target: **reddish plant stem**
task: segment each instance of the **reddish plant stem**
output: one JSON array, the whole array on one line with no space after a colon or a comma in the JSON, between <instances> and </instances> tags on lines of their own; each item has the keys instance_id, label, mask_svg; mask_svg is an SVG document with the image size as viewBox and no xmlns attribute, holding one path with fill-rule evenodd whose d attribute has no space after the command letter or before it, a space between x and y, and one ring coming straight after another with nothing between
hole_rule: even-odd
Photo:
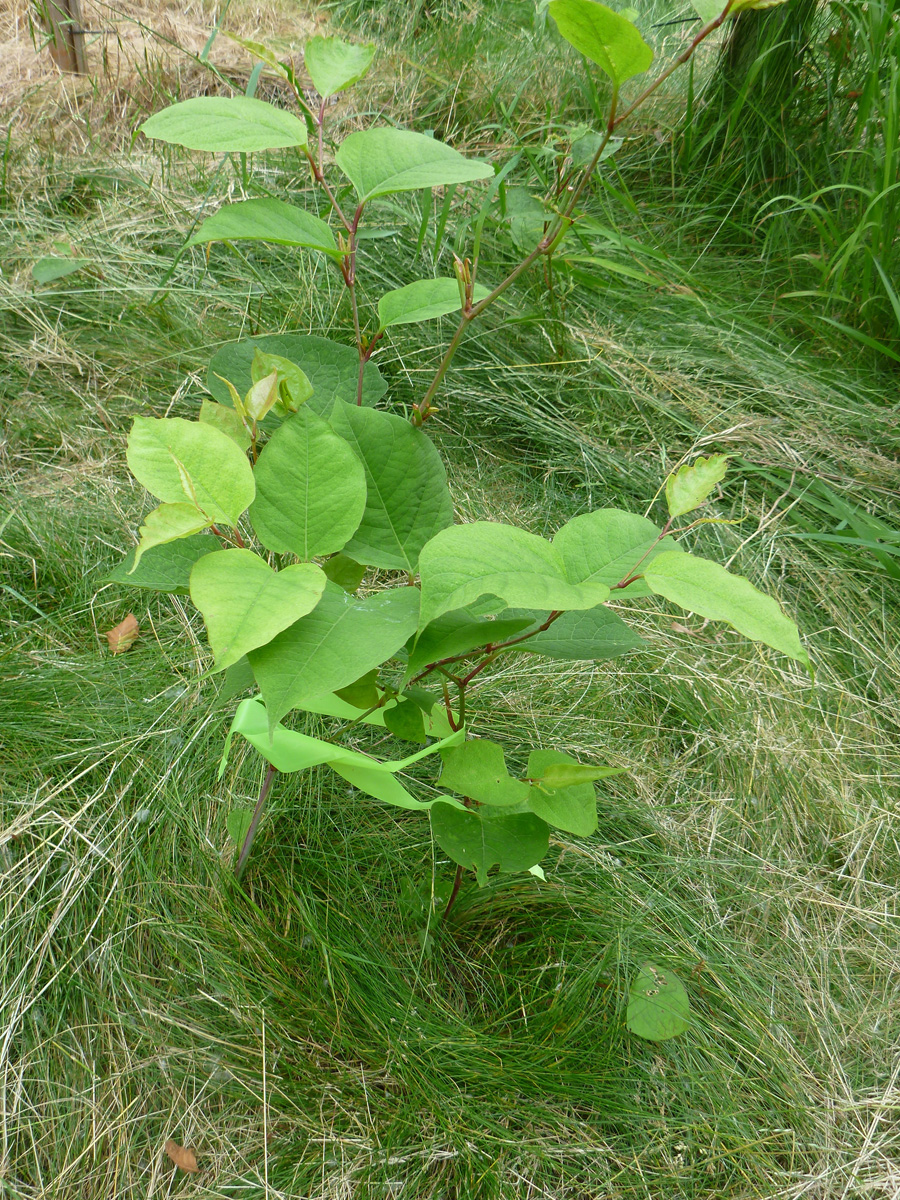
<instances>
[{"instance_id":1,"label":"reddish plant stem","mask_svg":"<svg viewBox=\"0 0 900 1200\"><path fill-rule=\"evenodd\" d=\"M442 923L448 919L450 912L459 892L463 875L463 867L458 864L453 886L441 919Z\"/></svg>"},{"instance_id":2,"label":"reddish plant stem","mask_svg":"<svg viewBox=\"0 0 900 1200\"><path fill-rule=\"evenodd\" d=\"M248 830L243 843L235 870L235 878L240 881L251 849L268 794L277 771L275 767L270 764L265 776Z\"/></svg>"}]
</instances>

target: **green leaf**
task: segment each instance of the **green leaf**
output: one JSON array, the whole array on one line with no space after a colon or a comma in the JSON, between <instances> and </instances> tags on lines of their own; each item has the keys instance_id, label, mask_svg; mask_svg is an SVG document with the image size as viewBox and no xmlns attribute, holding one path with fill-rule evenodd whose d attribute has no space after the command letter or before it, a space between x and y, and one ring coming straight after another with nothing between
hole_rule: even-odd
<instances>
[{"instance_id":1,"label":"green leaf","mask_svg":"<svg viewBox=\"0 0 900 1200\"><path fill-rule=\"evenodd\" d=\"M333 432L326 422L305 407L279 427L261 451L255 470L256 497L248 513L259 540L267 549L280 553L292 553L305 560L340 550L358 527L366 507L366 481L363 466L346 441Z\"/></svg>"},{"instance_id":2,"label":"green leaf","mask_svg":"<svg viewBox=\"0 0 900 1200\"><path fill-rule=\"evenodd\" d=\"M522 804L528 799L529 785L510 776L506 768L503 748L497 743L483 739L473 739L442 753L444 764L438 786L486 805L495 806L506 806Z\"/></svg>"},{"instance_id":3,"label":"green leaf","mask_svg":"<svg viewBox=\"0 0 900 1200\"><path fill-rule=\"evenodd\" d=\"M151 116L140 128L147 137L197 150L212 152L251 152L282 147L305 146L308 139L306 123L288 112L264 101L244 96L230 97L194 97L175 104Z\"/></svg>"},{"instance_id":4,"label":"green leaf","mask_svg":"<svg viewBox=\"0 0 900 1200\"><path fill-rule=\"evenodd\" d=\"M590 782L573 780L566 785L552 788L546 785L530 787L528 797L528 808L550 825L581 836L590 836L597 828L597 802L595 790ZM538 779L549 771L579 766L573 758L561 751L537 749L530 753L527 766L527 776L533 780Z\"/></svg>"},{"instance_id":5,"label":"green leaf","mask_svg":"<svg viewBox=\"0 0 900 1200\"><path fill-rule=\"evenodd\" d=\"M278 334L245 339L223 346L212 359L207 377L207 388L216 399L227 405L232 404L228 388L218 376L230 381L242 397L251 385L251 366L256 350L283 357L300 366L314 389L307 407L326 419L329 415L336 399L356 404L359 358L355 348L313 335ZM375 364L370 361L363 371L363 406L373 406L385 393L387 385Z\"/></svg>"},{"instance_id":6,"label":"green leaf","mask_svg":"<svg viewBox=\"0 0 900 1200\"><path fill-rule=\"evenodd\" d=\"M343 701L357 709L362 711L372 708L378 704L381 696L377 683L380 668L375 667L348 686L336 690L335 694Z\"/></svg>"},{"instance_id":7,"label":"green leaf","mask_svg":"<svg viewBox=\"0 0 900 1200\"><path fill-rule=\"evenodd\" d=\"M42 285L47 284L66 277L79 271L85 267L91 265L91 259L81 258L48 256L40 258L32 267L32 277L35 282Z\"/></svg>"},{"instance_id":8,"label":"green leaf","mask_svg":"<svg viewBox=\"0 0 900 1200\"><path fill-rule=\"evenodd\" d=\"M218 241L252 240L313 249L335 258L342 256L329 226L319 218L294 205L272 198L261 198L226 204L204 221L188 241L188 246Z\"/></svg>"},{"instance_id":9,"label":"green leaf","mask_svg":"<svg viewBox=\"0 0 900 1200\"><path fill-rule=\"evenodd\" d=\"M700 17L703 26L708 24L719 16L725 7L725 0L691 0L691 5Z\"/></svg>"},{"instance_id":10,"label":"green leaf","mask_svg":"<svg viewBox=\"0 0 900 1200\"><path fill-rule=\"evenodd\" d=\"M546 630L523 642L517 648L524 652L538 654L557 660L584 660L605 661L647 645L646 641L632 630L622 619L608 608L602 605L586 611L565 613ZM532 623L542 623L541 616ZM626 594L632 595L630 587Z\"/></svg>"},{"instance_id":11,"label":"green leaf","mask_svg":"<svg viewBox=\"0 0 900 1200\"><path fill-rule=\"evenodd\" d=\"M498 866L501 874L528 870L546 854L549 846L549 829L545 822L531 813L509 814L471 811L454 807L444 800L434 801L431 811L432 830L436 842L453 861L465 868L474 869L479 887L488 883L488 873L493 866Z\"/></svg>"},{"instance_id":12,"label":"green leaf","mask_svg":"<svg viewBox=\"0 0 900 1200\"><path fill-rule=\"evenodd\" d=\"M625 773L625 768L614 768L606 766L596 767L561 758L558 762L551 762L543 768L539 775L534 778L534 782L544 789L558 790Z\"/></svg>"},{"instance_id":13,"label":"green leaf","mask_svg":"<svg viewBox=\"0 0 900 1200\"><path fill-rule=\"evenodd\" d=\"M213 535L200 534L152 548L143 554L139 564L132 574L136 551L132 551L107 577L109 582L117 582L156 591L179 594L188 594L190 574L195 563L204 556L220 549L220 543Z\"/></svg>"},{"instance_id":14,"label":"green leaf","mask_svg":"<svg viewBox=\"0 0 900 1200\"><path fill-rule=\"evenodd\" d=\"M204 398L201 404L201 408L198 420L202 424L207 424L212 426L235 442L242 451L249 450L252 440L250 434L235 409Z\"/></svg>"},{"instance_id":15,"label":"green leaf","mask_svg":"<svg viewBox=\"0 0 900 1200\"><path fill-rule=\"evenodd\" d=\"M322 564L322 568L327 578L351 594L356 592L366 572L366 567L342 553L338 553Z\"/></svg>"},{"instance_id":16,"label":"green leaf","mask_svg":"<svg viewBox=\"0 0 900 1200\"><path fill-rule=\"evenodd\" d=\"M278 406L287 414L298 411L313 395L313 387L306 373L289 359L277 354L267 353L257 346L251 364L251 378L255 384L272 373L276 373L279 392Z\"/></svg>"},{"instance_id":17,"label":"green leaf","mask_svg":"<svg viewBox=\"0 0 900 1200\"><path fill-rule=\"evenodd\" d=\"M671 537L659 542L660 530L648 519L617 509L600 509L576 517L561 527L553 539L553 544L562 556L568 578L573 582L599 581L612 588L630 576L636 570L645 568L659 552L677 551L678 547ZM619 593L623 599L649 594L649 589L640 579Z\"/></svg>"},{"instance_id":18,"label":"green leaf","mask_svg":"<svg viewBox=\"0 0 900 1200\"><path fill-rule=\"evenodd\" d=\"M210 521L193 504L185 503L162 504L146 516L139 530L140 539L134 555L132 572L138 568L144 553L148 550L200 532L210 526Z\"/></svg>"},{"instance_id":19,"label":"green leaf","mask_svg":"<svg viewBox=\"0 0 900 1200\"><path fill-rule=\"evenodd\" d=\"M684 464L667 478L665 490L670 518L674 518L692 511L701 505L726 474L728 462L732 456L719 454L706 457L698 457L693 464Z\"/></svg>"},{"instance_id":20,"label":"green leaf","mask_svg":"<svg viewBox=\"0 0 900 1200\"><path fill-rule=\"evenodd\" d=\"M242 848L252 822L253 816L253 810L248 807L243 809L235 809L229 812L226 817L226 824L227 832L238 849Z\"/></svg>"},{"instance_id":21,"label":"green leaf","mask_svg":"<svg viewBox=\"0 0 900 1200\"><path fill-rule=\"evenodd\" d=\"M642 965L629 991L626 1021L628 1029L638 1036L651 1041L663 1041L681 1034L689 1027L690 1005L688 996L683 984L673 972L648 962Z\"/></svg>"},{"instance_id":22,"label":"green leaf","mask_svg":"<svg viewBox=\"0 0 900 1200\"><path fill-rule=\"evenodd\" d=\"M375 127L350 134L340 145L335 156L335 162L355 187L360 204L376 197L418 189L440 187L494 177L493 168L486 164L469 160L446 144L422 134L388 127Z\"/></svg>"},{"instance_id":23,"label":"green leaf","mask_svg":"<svg viewBox=\"0 0 900 1200\"><path fill-rule=\"evenodd\" d=\"M776 7L786 2L786 0L734 0L728 16L732 17L741 12L750 10L759 11Z\"/></svg>"},{"instance_id":24,"label":"green leaf","mask_svg":"<svg viewBox=\"0 0 900 1200\"><path fill-rule=\"evenodd\" d=\"M443 463L434 445L426 434L396 414L341 403L335 405L332 416L332 428L350 445L361 461L365 470L367 493L365 512L356 532L343 548L346 554L366 565L414 573L421 549L439 531L452 523L452 504Z\"/></svg>"},{"instance_id":25,"label":"green leaf","mask_svg":"<svg viewBox=\"0 0 900 1200\"><path fill-rule=\"evenodd\" d=\"M222 682L211 706L211 711L217 711L226 706L230 700L251 688L255 688L255 680L248 659L245 657L226 669L222 677Z\"/></svg>"},{"instance_id":26,"label":"green leaf","mask_svg":"<svg viewBox=\"0 0 900 1200\"><path fill-rule=\"evenodd\" d=\"M304 59L306 67L315 88L323 98L336 94L357 82L367 71L374 57L376 48L374 42L360 45L347 42L335 37L316 36L308 40L304 47Z\"/></svg>"},{"instance_id":27,"label":"green leaf","mask_svg":"<svg viewBox=\"0 0 900 1200\"><path fill-rule=\"evenodd\" d=\"M278 371L274 370L261 379L255 380L242 402L241 406L246 417L253 425L265 418L278 401L279 397Z\"/></svg>"},{"instance_id":28,"label":"green leaf","mask_svg":"<svg viewBox=\"0 0 900 1200\"><path fill-rule=\"evenodd\" d=\"M758 591L745 577L733 575L716 563L684 553L665 553L658 556L644 574L653 592L704 618L724 621L752 640L762 642L804 664L809 665L808 655L801 645L796 624L788 618L774 599Z\"/></svg>"},{"instance_id":29,"label":"green leaf","mask_svg":"<svg viewBox=\"0 0 900 1200\"><path fill-rule=\"evenodd\" d=\"M419 563L422 585L422 604L420 628L447 612L468 606L485 594L497 596L509 607L525 607L546 610L588 609L607 600L609 588L600 582L573 584L568 581L563 560L557 549L542 538L511 526L486 522L474 522L441 530L423 549Z\"/></svg>"},{"instance_id":30,"label":"green leaf","mask_svg":"<svg viewBox=\"0 0 900 1200\"><path fill-rule=\"evenodd\" d=\"M250 651L266 644L316 606L326 586L326 580L320 569L312 564L291 565L276 573L260 556L247 549L228 549L203 557L193 568L190 581L191 599L204 616L210 644L216 657L216 670L222 670L236 662Z\"/></svg>"},{"instance_id":31,"label":"green leaf","mask_svg":"<svg viewBox=\"0 0 900 1200\"><path fill-rule=\"evenodd\" d=\"M421 707L411 699L402 698L385 708L384 719L385 726L395 737L416 743L425 744L427 740L425 725L425 715Z\"/></svg>"},{"instance_id":32,"label":"green leaf","mask_svg":"<svg viewBox=\"0 0 900 1200\"><path fill-rule=\"evenodd\" d=\"M422 631L411 650L406 673L408 677L415 675L426 666L442 659L466 653L488 644L503 641L537 623L533 614L524 614L513 619L489 620L478 619L465 609L446 614L431 623Z\"/></svg>"},{"instance_id":33,"label":"green leaf","mask_svg":"<svg viewBox=\"0 0 900 1200\"><path fill-rule=\"evenodd\" d=\"M458 281L453 277L421 280L384 294L378 304L380 328L407 323L416 323L461 310L460 290ZM476 283L472 297L476 303L489 294L488 289Z\"/></svg>"},{"instance_id":34,"label":"green leaf","mask_svg":"<svg viewBox=\"0 0 900 1200\"><path fill-rule=\"evenodd\" d=\"M238 706L228 735L219 773L221 779L227 766L230 747L234 734L239 733L249 741L269 763L282 772L294 772L325 763L359 789L397 807L418 811L429 809L435 801L420 802L405 789L394 776L420 760L460 741L465 735L462 729L404 759L381 762L342 747L287 729L279 723L270 728L270 719L263 704L254 699L247 699ZM441 801L450 807L457 803L442 796Z\"/></svg>"},{"instance_id":35,"label":"green leaf","mask_svg":"<svg viewBox=\"0 0 900 1200\"><path fill-rule=\"evenodd\" d=\"M506 193L506 207L512 240L520 251L530 251L543 236L549 216L540 200L524 187L509 187Z\"/></svg>"},{"instance_id":36,"label":"green leaf","mask_svg":"<svg viewBox=\"0 0 900 1200\"><path fill-rule=\"evenodd\" d=\"M152 494L165 503L192 502L213 522L234 526L243 512L253 500L255 489L252 469L243 452L227 435L209 425L177 418L154 419L138 417L134 421L127 448L127 463L135 478Z\"/></svg>"},{"instance_id":37,"label":"green leaf","mask_svg":"<svg viewBox=\"0 0 900 1200\"><path fill-rule=\"evenodd\" d=\"M605 6L592 0L551 0L548 9L563 37L580 53L595 63L618 85L647 70L653 60L653 52L632 23Z\"/></svg>"},{"instance_id":38,"label":"green leaf","mask_svg":"<svg viewBox=\"0 0 900 1200\"><path fill-rule=\"evenodd\" d=\"M305 699L317 697L347 686L375 667L380 666L397 652L415 628L419 599L418 589L404 587L383 591L365 600L356 600L334 584L328 583L325 592L316 608L265 646L252 652L249 657L273 724L294 707L301 706Z\"/></svg>"}]
</instances>

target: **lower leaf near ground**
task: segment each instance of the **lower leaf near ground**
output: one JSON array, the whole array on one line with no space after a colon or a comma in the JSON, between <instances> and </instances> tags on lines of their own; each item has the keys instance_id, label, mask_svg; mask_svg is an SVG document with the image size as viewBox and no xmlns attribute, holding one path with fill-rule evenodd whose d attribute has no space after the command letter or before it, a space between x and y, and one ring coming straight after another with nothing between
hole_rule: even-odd
<instances>
[{"instance_id":1,"label":"lower leaf near ground","mask_svg":"<svg viewBox=\"0 0 900 1200\"><path fill-rule=\"evenodd\" d=\"M498 866L500 873L513 873L527 870L542 859L549 847L549 829L546 823L530 813L505 815L457 808L444 801L436 801L431 808L432 831L437 844L461 867L474 869L479 886L486 886L491 867Z\"/></svg>"},{"instance_id":2,"label":"lower leaf near ground","mask_svg":"<svg viewBox=\"0 0 900 1200\"><path fill-rule=\"evenodd\" d=\"M528 806L535 815L555 827L580 836L588 836L595 832L598 824L596 791L591 783L581 783L552 789L537 783L529 789ZM553 764L576 764L576 760L562 751L537 749L530 753L527 766L527 774L530 779L536 780Z\"/></svg>"}]
</instances>

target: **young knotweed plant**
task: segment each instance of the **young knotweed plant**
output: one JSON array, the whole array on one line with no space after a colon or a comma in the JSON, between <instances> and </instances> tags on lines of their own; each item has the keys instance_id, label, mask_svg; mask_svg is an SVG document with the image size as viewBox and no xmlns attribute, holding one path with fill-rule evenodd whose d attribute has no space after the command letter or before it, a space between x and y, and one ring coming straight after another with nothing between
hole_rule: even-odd
<instances>
[{"instance_id":1,"label":"young knotweed plant","mask_svg":"<svg viewBox=\"0 0 900 1200\"><path fill-rule=\"evenodd\" d=\"M492 872L540 871L552 828L587 837L598 827L595 784L620 769L581 763L550 747L531 748L522 778L510 775L501 744L475 736L470 695L491 668L522 652L563 660L607 661L644 644L608 602L660 597L807 664L796 626L773 599L714 562L688 554L679 539L694 526L672 523L696 510L723 480L728 457L716 454L680 468L666 483L668 517L663 525L612 507L582 514L563 525L550 540L507 524L481 521L457 525L443 462L425 430L437 390L470 324L540 258L548 259L577 218L579 202L618 127L738 5L713 13L683 53L622 110L620 87L650 66L653 54L631 22L592 0L551 0L548 7L562 36L612 80L611 113L561 190L547 198L539 240L492 290L477 283L482 224L507 174L422 134L381 125L349 134L326 163L325 118L328 98L356 82L372 62L374 47L315 37L305 47L306 66L322 102L311 106L288 65L254 44L254 52L294 86L300 117L253 98L199 98L174 105L145 122L146 135L197 150L240 154L298 146L332 210L338 232L319 217L268 195L229 204L204 221L189 243L237 239L260 240L316 252L335 264L347 289L356 337L355 349L315 336L288 334L241 340L216 353L198 420L136 418L128 446L128 463L137 480L162 503L145 518L138 547L114 577L141 587L189 594L205 620L215 671L226 674L220 700L256 689L237 705L219 775L225 772L233 735L244 737L269 764L255 811L231 813L227 827L240 846L236 874L242 874L275 776L324 764L364 795L405 810L429 813L434 840L458 867L447 913L466 869L484 886ZM359 241L364 213L390 195L490 180L477 220L472 258L456 261L455 277L421 279L380 296L375 326L364 332L357 290ZM430 383L405 417L376 406L387 390L372 354L388 328L454 313L461 318ZM420 749L382 760L358 747L362 725ZM332 736L320 739L287 727L282 720L297 709L334 720ZM413 782L407 771L427 759L438 767L433 787Z\"/></svg>"}]
</instances>

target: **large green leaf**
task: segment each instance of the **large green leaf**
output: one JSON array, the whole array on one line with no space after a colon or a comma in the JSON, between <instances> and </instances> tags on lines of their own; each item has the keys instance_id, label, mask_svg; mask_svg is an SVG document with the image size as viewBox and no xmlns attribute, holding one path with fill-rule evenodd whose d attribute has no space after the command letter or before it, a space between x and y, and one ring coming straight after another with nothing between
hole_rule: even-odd
<instances>
[{"instance_id":1,"label":"large green leaf","mask_svg":"<svg viewBox=\"0 0 900 1200\"><path fill-rule=\"evenodd\" d=\"M618 85L647 70L653 60L653 51L630 21L604 5L591 0L551 0L548 9L562 35L576 50L595 63Z\"/></svg>"},{"instance_id":2,"label":"large green leaf","mask_svg":"<svg viewBox=\"0 0 900 1200\"><path fill-rule=\"evenodd\" d=\"M431 810L432 832L437 843L453 861L465 868L474 869L479 886L486 886L490 869L496 865L501 873L512 873L526 870L540 861L548 851L549 831L547 824L531 813L514 814L494 813L489 810L473 811L458 808L441 799L434 803Z\"/></svg>"},{"instance_id":3,"label":"large green leaf","mask_svg":"<svg viewBox=\"0 0 900 1200\"><path fill-rule=\"evenodd\" d=\"M304 407L279 427L262 450L255 469L256 497L248 512L256 534L267 549L280 553L292 553L303 559L332 553L341 549L360 524L366 505L366 480L362 464L345 440L334 433L325 421Z\"/></svg>"},{"instance_id":4,"label":"large green leaf","mask_svg":"<svg viewBox=\"0 0 900 1200\"><path fill-rule=\"evenodd\" d=\"M448 613L428 625L421 633L410 651L406 675L410 678L428 665L439 660L467 653L487 644L503 641L538 623L533 613L507 619L491 620L480 619L465 610Z\"/></svg>"},{"instance_id":5,"label":"large green leaf","mask_svg":"<svg viewBox=\"0 0 900 1200\"><path fill-rule=\"evenodd\" d=\"M156 591L186 595L189 591L190 574L194 565L200 558L221 548L220 541L210 534L199 534L155 547L145 552L134 571L136 551L132 551L107 577L110 582L117 582Z\"/></svg>"},{"instance_id":6,"label":"large green leaf","mask_svg":"<svg viewBox=\"0 0 900 1200\"><path fill-rule=\"evenodd\" d=\"M569 583L559 550L540 537L511 526L487 522L474 522L445 529L432 538L422 551L419 562L422 586L421 628L445 613L471 604L483 596L493 595L505 602L505 607L525 607L543 610L590 609L609 597L609 588L600 582Z\"/></svg>"},{"instance_id":7,"label":"large green leaf","mask_svg":"<svg viewBox=\"0 0 900 1200\"><path fill-rule=\"evenodd\" d=\"M239 340L221 347L211 361L207 377L207 386L212 395L223 404L232 404L229 389L219 376L230 381L242 397L252 385L251 368L256 350L288 359L302 368L313 387L313 395L306 406L322 417L328 417L336 399L356 404L359 358L355 348L313 335L289 334L275 334ZM370 361L363 371L363 406L373 406L384 395L387 385L375 364Z\"/></svg>"},{"instance_id":8,"label":"large green leaf","mask_svg":"<svg viewBox=\"0 0 900 1200\"><path fill-rule=\"evenodd\" d=\"M249 658L273 724L294 707L301 706L306 699L318 697L346 686L396 654L415 628L419 601L418 589L403 587L381 592L364 600L356 600L330 581L317 607L265 646L252 652Z\"/></svg>"},{"instance_id":9,"label":"large green leaf","mask_svg":"<svg viewBox=\"0 0 900 1200\"><path fill-rule=\"evenodd\" d=\"M689 999L683 984L673 972L648 962L642 965L630 988L626 1017L626 1023L629 1030L638 1036L651 1041L663 1041L681 1034L689 1027L690 1007Z\"/></svg>"},{"instance_id":10,"label":"large green leaf","mask_svg":"<svg viewBox=\"0 0 900 1200\"><path fill-rule=\"evenodd\" d=\"M264 645L315 607L323 594L327 580L318 566L307 563L288 566L277 572L255 553L246 549L227 549L200 558L191 572L190 584L191 598L204 617L210 644L216 658L216 671L222 670L237 662L252 650Z\"/></svg>"},{"instance_id":11,"label":"large green leaf","mask_svg":"<svg viewBox=\"0 0 900 1200\"><path fill-rule=\"evenodd\" d=\"M379 321L381 328L408 323L415 323L449 314L460 310L461 304L459 283L454 277L420 280L384 294L378 302ZM476 283L472 297L476 303L490 294L488 289Z\"/></svg>"},{"instance_id":12,"label":"large green leaf","mask_svg":"<svg viewBox=\"0 0 900 1200\"><path fill-rule=\"evenodd\" d=\"M524 804L528 799L530 789L527 784L510 776L506 768L503 748L497 743L484 739L473 739L442 753L444 765L439 782L440 787L489 806L506 806Z\"/></svg>"},{"instance_id":13,"label":"large green leaf","mask_svg":"<svg viewBox=\"0 0 900 1200\"><path fill-rule=\"evenodd\" d=\"M422 549L433 536L452 522L452 504L442 460L428 435L397 415L338 402L332 412L332 428L351 446L362 462L366 474L367 496L365 512L357 531L344 548L347 555L365 565L414 572Z\"/></svg>"},{"instance_id":14,"label":"large green leaf","mask_svg":"<svg viewBox=\"0 0 900 1200\"><path fill-rule=\"evenodd\" d=\"M576 517L559 529L552 542L563 558L568 578L573 582L598 581L612 588L630 576L638 565L643 569L658 552L678 549L671 536L659 541L661 531L650 521L635 514L616 509L599 509ZM643 580L638 580L620 593L625 598L646 595L650 592Z\"/></svg>"},{"instance_id":15,"label":"large green leaf","mask_svg":"<svg viewBox=\"0 0 900 1200\"><path fill-rule=\"evenodd\" d=\"M337 745L290 730L279 724L272 726L264 705L255 699L247 699L239 705L230 728L219 770L220 779L226 769L233 736L238 733L248 740L271 765L281 772L290 773L318 765L326 764L362 791L395 806L415 811L429 809L437 801L420 802L403 787L395 776L421 759L458 743L466 735L461 729L404 759L380 761ZM446 806L454 806L457 802L446 797L438 797Z\"/></svg>"},{"instance_id":16,"label":"large green leaf","mask_svg":"<svg viewBox=\"0 0 900 1200\"><path fill-rule=\"evenodd\" d=\"M304 247L316 250L336 258L342 257L330 227L319 218L298 207L274 198L259 198L224 205L204 221L188 241L188 245L202 244L214 241L247 240L263 241L281 245Z\"/></svg>"},{"instance_id":17,"label":"large green leaf","mask_svg":"<svg viewBox=\"0 0 900 1200\"><path fill-rule=\"evenodd\" d=\"M665 553L658 556L645 572L645 578L652 591L689 611L711 620L722 620L752 640L762 642L808 666L808 657L800 642L797 626L782 610L775 599L760 592L745 577L733 575L717 563L687 554Z\"/></svg>"},{"instance_id":18,"label":"large green leaf","mask_svg":"<svg viewBox=\"0 0 900 1200\"><path fill-rule=\"evenodd\" d=\"M588 836L596 830L598 822L596 793L592 783L580 782L568 786L552 787L542 783L535 784L529 789L528 806L531 811L552 826L580 836ZM533 780L539 780L549 767L559 764L577 765L575 759L561 751L537 749L530 753L527 766L527 776Z\"/></svg>"},{"instance_id":19,"label":"large green leaf","mask_svg":"<svg viewBox=\"0 0 900 1200\"><path fill-rule=\"evenodd\" d=\"M229 437L210 425L174 418L155 419L138 417L134 421L127 448L128 466L138 481L150 492L165 503L192 502L213 522L234 526L242 513L253 500L255 492L252 468L244 453Z\"/></svg>"},{"instance_id":20,"label":"large green leaf","mask_svg":"<svg viewBox=\"0 0 900 1200\"><path fill-rule=\"evenodd\" d=\"M192 149L211 152L253 152L268 149L307 145L308 136L305 122L292 114L262 100L240 96L230 98L217 96L192 98L175 104L151 116L140 128L146 136Z\"/></svg>"},{"instance_id":21,"label":"large green leaf","mask_svg":"<svg viewBox=\"0 0 900 1200\"><path fill-rule=\"evenodd\" d=\"M350 134L341 144L335 156L336 163L354 185L360 203L385 195L420 189L446 186L493 177L494 171L489 165L469 160L448 145L422 134L388 127L375 127Z\"/></svg>"},{"instance_id":22,"label":"large green leaf","mask_svg":"<svg viewBox=\"0 0 900 1200\"><path fill-rule=\"evenodd\" d=\"M323 98L336 94L358 81L367 71L373 59L376 48L374 42L361 45L347 42L335 37L316 36L308 40L304 47L304 59L306 67L315 88Z\"/></svg>"},{"instance_id":23,"label":"large green leaf","mask_svg":"<svg viewBox=\"0 0 900 1200\"><path fill-rule=\"evenodd\" d=\"M584 660L605 661L647 645L646 641L632 630L616 613L602 605L589 610L566 612L546 630L521 643L517 649L559 660ZM542 623L541 616L535 614L535 623ZM505 615L512 618L514 612Z\"/></svg>"},{"instance_id":24,"label":"large green leaf","mask_svg":"<svg viewBox=\"0 0 900 1200\"><path fill-rule=\"evenodd\" d=\"M132 570L137 570L144 553L154 547L169 543L182 538L199 533L210 525L210 520L192 504L188 503L162 504L146 516L139 530L140 540L135 552Z\"/></svg>"}]
</instances>

